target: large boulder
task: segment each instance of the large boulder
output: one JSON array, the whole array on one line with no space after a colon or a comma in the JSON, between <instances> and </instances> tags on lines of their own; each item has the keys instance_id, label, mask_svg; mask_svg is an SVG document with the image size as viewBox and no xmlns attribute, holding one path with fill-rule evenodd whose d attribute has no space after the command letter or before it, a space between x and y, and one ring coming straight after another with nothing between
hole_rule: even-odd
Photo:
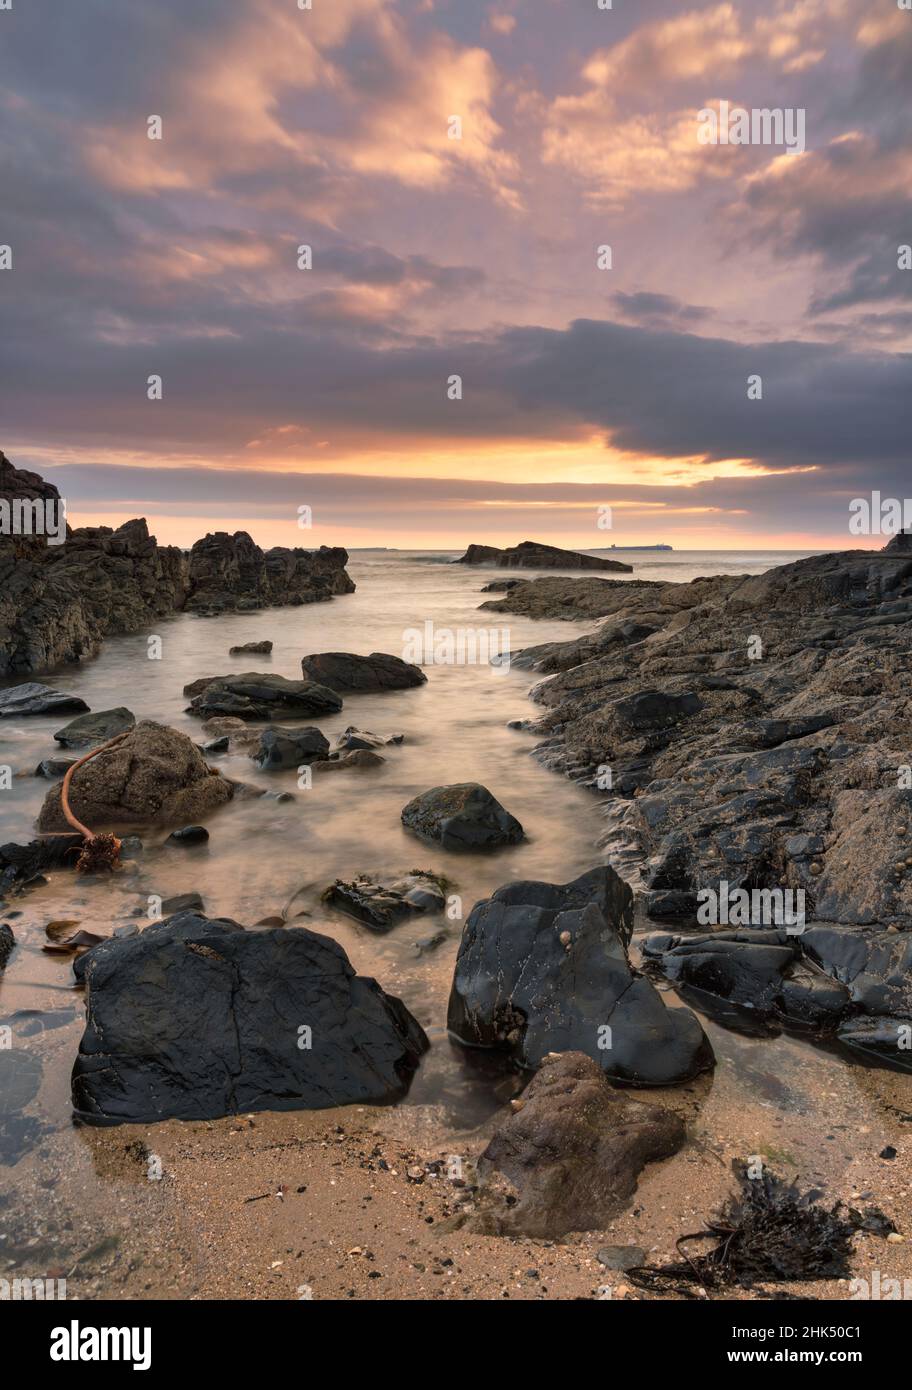
<instances>
[{"instance_id":1,"label":"large boulder","mask_svg":"<svg viewBox=\"0 0 912 1390\"><path fill-rule=\"evenodd\" d=\"M632 894L627 885L609 867L600 867L565 885L521 881L504 886L474 907L465 926L458 954L448 1010L448 1030L465 1045L495 1049L519 1067L536 1070L550 1051L579 1051L591 1057L614 1079L641 1085L667 1085L686 1080L713 1065L713 1051L695 1015L685 1009L668 1009L652 983L632 969L625 950L631 932Z\"/></svg>"},{"instance_id":2,"label":"large boulder","mask_svg":"<svg viewBox=\"0 0 912 1390\"><path fill-rule=\"evenodd\" d=\"M0 718L69 713L87 711L89 707L83 699L53 689L39 683L30 682L0 691Z\"/></svg>"},{"instance_id":3,"label":"large boulder","mask_svg":"<svg viewBox=\"0 0 912 1390\"><path fill-rule=\"evenodd\" d=\"M149 721L141 721L119 744L100 753L75 772L70 789L70 804L76 816L94 830L149 824L180 826L201 821L232 798L232 784L210 769L196 745L185 734ZM69 829L61 809L61 786L54 786L48 792L38 820L39 831L48 832Z\"/></svg>"},{"instance_id":4,"label":"large boulder","mask_svg":"<svg viewBox=\"0 0 912 1390\"><path fill-rule=\"evenodd\" d=\"M455 563L512 568L538 568L548 569L559 568L598 571L633 572L630 565L609 558L588 555L533 541L524 541L515 546L504 548L475 544L470 545L465 554Z\"/></svg>"},{"instance_id":5,"label":"large boulder","mask_svg":"<svg viewBox=\"0 0 912 1390\"><path fill-rule=\"evenodd\" d=\"M685 1126L680 1116L669 1110L635 1100L612 1088L595 1061L580 1052L547 1055L512 1113L498 1128L477 1165L481 1191L477 1212L466 1223L470 1229L487 1234L555 1240L575 1231L602 1229L614 1218L635 1191L639 1174L647 1163L673 1155L685 1141Z\"/></svg>"},{"instance_id":6,"label":"large boulder","mask_svg":"<svg viewBox=\"0 0 912 1390\"><path fill-rule=\"evenodd\" d=\"M79 715L52 736L64 748L88 748L99 745L135 726L135 717L131 711L123 706L112 709Z\"/></svg>"},{"instance_id":7,"label":"large boulder","mask_svg":"<svg viewBox=\"0 0 912 1390\"><path fill-rule=\"evenodd\" d=\"M285 717L304 717L337 712L342 708L342 699L333 691L310 680L290 680L279 675L258 673L201 678L184 687L184 696L190 699L190 712L207 719L217 716L227 716L259 721Z\"/></svg>"},{"instance_id":8,"label":"large boulder","mask_svg":"<svg viewBox=\"0 0 912 1390\"><path fill-rule=\"evenodd\" d=\"M467 783L432 788L414 798L401 810L402 823L425 840L439 842L446 850L479 850L519 843L524 837L523 827L501 804L488 789L477 783Z\"/></svg>"},{"instance_id":9,"label":"large boulder","mask_svg":"<svg viewBox=\"0 0 912 1390\"><path fill-rule=\"evenodd\" d=\"M314 1109L341 1105L390 1103L403 1097L428 1041L422 1029L400 1001L386 994L376 981L356 975L341 947L332 939L301 929L248 932L233 922L189 912L132 936L110 939L86 954L81 965L86 987L86 1026L72 1076L73 1109L88 1123L153 1122L169 1118L196 1120L258 1110Z\"/></svg>"},{"instance_id":10,"label":"large boulder","mask_svg":"<svg viewBox=\"0 0 912 1390\"><path fill-rule=\"evenodd\" d=\"M378 653L362 656L349 653L333 652L305 656L302 660L302 670L306 677L339 692L369 693L414 687L427 682L427 677L421 668L393 655Z\"/></svg>"},{"instance_id":11,"label":"large boulder","mask_svg":"<svg viewBox=\"0 0 912 1390\"><path fill-rule=\"evenodd\" d=\"M316 759L325 758L329 751L329 742L318 728L308 727L293 729L272 726L261 733L257 747L250 755L262 770L279 770L309 765Z\"/></svg>"}]
</instances>

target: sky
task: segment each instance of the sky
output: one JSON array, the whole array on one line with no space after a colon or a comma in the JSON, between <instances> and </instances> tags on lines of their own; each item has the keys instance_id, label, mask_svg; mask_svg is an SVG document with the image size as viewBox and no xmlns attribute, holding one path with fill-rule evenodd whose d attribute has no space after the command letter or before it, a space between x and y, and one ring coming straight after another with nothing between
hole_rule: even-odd
<instances>
[{"instance_id":1,"label":"sky","mask_svg":"<svg viewBox=\"0 0 912 1390\"><path fill-rule=\"evenodd\" d=\"M901 499L911 491L912 279L899 250L912 241L912 12L899 0L612 0L356 0L117 0L16 0L0 17L0 246L10 246L11 269L0 271L0 445L11 460L56 482L74 524L112 524L144 514L160 541L187 545L208 531L246 529L262 544L450 548L533 539L582 548L664 542L681 549L816 549L882 545L849 534L849 502L874 492ZM804 112L806 147L702 143L700 112L722 106Z\"/></svg>"}]
</instances>

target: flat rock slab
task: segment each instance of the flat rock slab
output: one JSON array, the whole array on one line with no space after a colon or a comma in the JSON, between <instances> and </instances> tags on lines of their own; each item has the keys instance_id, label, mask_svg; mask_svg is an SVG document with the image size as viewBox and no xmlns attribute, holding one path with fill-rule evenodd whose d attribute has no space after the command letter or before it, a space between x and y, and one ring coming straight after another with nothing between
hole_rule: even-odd
<instances>
[{"instance_id":1,"label":"flat rock slab","mask_svg":"<svg viewBox=\"0 0 912 1390\"><path fill-rule=\"evenodd\" d=\"M124 706L109 710L87 713L78 716L52 736L62 747L78 749L98 746L134 727L136 722L134 714Z\"/></svg>"},{"instance_id":2,"label":"flat rock slab","mask_svg":"<svg viewBox=\"0 0 912 1390\"><path fill-rule=\"evenodd\" d=\"M476 850L516 844L526 838L521 823L507 811L488 789L477 783L467 783L432 788L416 797L402 809L401 818L404 825L426 840L439 842L446 850Z\"/></svg>"},{"instance_id":3,"label":"flat rock slab","mask_svg":"<svg viewBox=\"0 0 912 1390\"><path fill-rule=\"evenodd\" d=\"M427 683L427 677L421 668L393 655L382 653L373 653L368 656L334 652L309 655L302 659L302 671L305 676L333 690L343 692L366 693L415 687Z\"/></svg>"},{"instance_id":4,"label":"flat rock slab","mask_svg":"<svg viewBox=\"0 0 912 1390\"><path fill-rule=\"evenodd\" d=\"M674 1111L637 1101L612 1088L595 1061L577 1051L548 1055L518 1102L518 1109L499 1126L478 1164L481 1193L477 1211L467 1222L468 1228L485 1234L558 1239L573 1231L601 1229L616 1216L634 1192L644 1165L674 1154L685 1141L685 1124Z\"/></svg>"},{"instance_id":5,"label":"flat rock slab","mask_svg":"<svg viewBox=\"0 0 912 1390\"><path fill-rule=\"evenodd\" d=\"M183 693L191 701L189 712L207 719L218 715L257 721L266 721L283 717L304 717L337 712L342 708L342 700L337 693L311 680L289 680L279 675L256 673L201 678L185 687Z\"/></svg>"},{"instance_id":6,"label":"flat rock slab","mask_svg":"<svg viewBox=\"0 0 912 1390\"><path fill-rule=\"evenodd\" d=\"M550 1051L578 1051L594 1059L606 1074L618 1080L641 1085L668 1085L688 1079L715 1064L711 1047L695 1015L686 1009L668 1009L650 980L634 971L627 957L632 905L632 892L610 867L599 867L566 885L522 881L504 886L474 907L463 930L447 1014L450 1033L467 1045L495 1049L520 1068L537 1069Z\"/></svg>"},{"instance_id":7,"label":"flat rock slab","mask_svg":"<svg viewBox=\"0 0 912 1390\"><path fill-rule=\"evenodd\" d=\"M30 682L0 691L0 718L30 715L40 715L83 712L89 709L88 704L80 698L56 690L36 682Z\"/></svg>"},{"instance_id":8,"label":"flat rock slab","mask_svg":"<svg viewBox=\"0 0 912 1390\"><path fill-rule=\"evenodd\" d=\"M255 641L244 644L233 646L229 649L229 655L251 654L262 655L268 655L272 653L273 647L273 642L269 640Z\"/></svg>"},{"instance_id":9,"label":"flat rock slab","mask_svg":"<svg viewBox=\"0 0 912 1390\"><path fill-rule=\"evenodd\" d=\"M152 1122L169 1118L193 1120L259 1110L316 1109L346 1104L390 1103L403 1097L428 1041L422 1029L400 1001L386 994L374 980L357 976L340 946L329 938L301 929L248 932L235 923L187 912L132 937L108 940L83 957L87 1023L73 1071L72 1094L74 1110L88 1123Z\"/></svg>"}]
</instances>

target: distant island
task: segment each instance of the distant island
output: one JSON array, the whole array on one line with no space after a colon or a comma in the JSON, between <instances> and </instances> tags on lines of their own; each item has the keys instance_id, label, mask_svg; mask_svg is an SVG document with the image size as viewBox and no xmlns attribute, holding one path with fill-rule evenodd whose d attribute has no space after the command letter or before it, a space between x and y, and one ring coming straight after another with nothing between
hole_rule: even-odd
<instances>
[{"instance_id":1,"label":"distant island","mask_svg":"<svg viewBox=\"0 0 912 1390\"><path fill-rule=\"evenodd\" d=\"M585 570L609 570L631 572L631 567L620 562L571 551L533 541L524 541L515 546L503 548L471 543L464 555L454 563L473 565L486 565L507 568L565 568Z\"/></svg>"},{"instance_id":2,"label":"distant island","mask_svg":"<svg viewBox=\"0 0 912 1390\"><path fill-rule=\"evenodd\" d=\"M616 550L625 551L672 551L673 547L668 544L642 545L634 546L620 546L613 544L609 547L612 551Z\"/></svg>"}]
</instances>

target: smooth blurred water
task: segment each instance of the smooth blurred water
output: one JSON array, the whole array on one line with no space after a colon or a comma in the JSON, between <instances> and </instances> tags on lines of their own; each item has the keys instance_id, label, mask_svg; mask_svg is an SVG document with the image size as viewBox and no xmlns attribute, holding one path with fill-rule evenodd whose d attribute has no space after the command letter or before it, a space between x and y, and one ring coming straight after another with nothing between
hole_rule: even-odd
<instances>
[{"instance_id":1,"label":"smooth blurred water","mask_svg":"<svg viewBox=\"0 0 912 1390\"><path fill-rule=\"evenodd\" d=\"M428 668L428 683L417 690L346 697L343 711L333 718L282 723L317 723L331 741L350 724L384 735L404 733L404 744L386 749L383 768L315 774L312 789L298 790L296 772L262 773L242 754L212 759L228 777L295 795L287 805L271 799L238 799L209 819L209 845L190 850L165 845L166 831L143 832L146 855L108 881L87 883L66 872L11 905L24 913L13 924L20 946L0 984L0 1012L58 1007L71 984L70 960L41 953L45 923L53 918L79 918L83 928L105 932L146 912L149 897L199 891L210 914L229 916L248 926L281 911L293 896L297 923L335 936L359 973L375 975L387 990L402 997L435 1043L409 1099L452 1099L454 1087L463 1091L465 1057L445 1040L446 1003L462 922L475 902L512 878L568 881L598 862L599 802L594 795L543 769L530 754L535 738L506 728L507 720L536 715L525 694L531 683L528 672L449 664ZM96 711L126 704L137 716L171 725L202 742L199 721L187 714L182 688L197 677L254 669L299 678L301 656L322 651L402 653L405 631L432 621L436 628L509 627L510 648L570 636L593 625L477 612L482 586L505 573L445 563L455 557L437 552L355 552L348 567L358 591L327 603L209 619L180 616L156 625L154 632L109 639L97 659L41 677L47 684L79 695ZM527 842L505 851L455 855L416 840L400 823L400 810L414 795L434 785L481 781L526 827ZM419 917L383 937L320 904L320 892L336 878L365 873L392 876L416 867L444 872L462 899L462 920ZM0 720L0 758L17 772L12 791L0 792L0 841L27 841L49 783L30 775L41 759L60 752L52 737L66 717ZM689 579L701 574L758 572L798 556L793 553L661 553L626 556L638 578ZM275 643L272 657L229 658L230 646L267 637ZM415 943L445 926L449 939L430 953L418 954ZM147 659L149 635L162 637L162 660ZM76 1007L67 1066L81 1031L81 1008Z\"/></svg>"}]
</instances>

